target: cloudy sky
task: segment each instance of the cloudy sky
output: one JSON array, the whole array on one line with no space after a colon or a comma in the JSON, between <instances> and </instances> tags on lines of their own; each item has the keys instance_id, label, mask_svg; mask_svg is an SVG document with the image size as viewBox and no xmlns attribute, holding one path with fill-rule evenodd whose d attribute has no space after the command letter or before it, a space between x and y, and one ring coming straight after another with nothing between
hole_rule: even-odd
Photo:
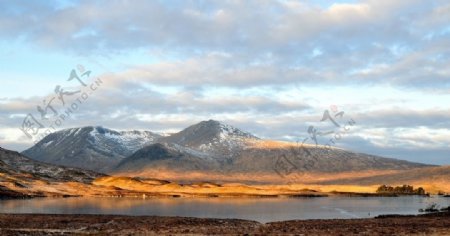
<instances>
[{"instance_id":1,"label":"cloudy sky","mask_svg":"<svg viewBox=\"0 0 450 236\"><path fill-rule=\"evenodd\" d=\"M427 163L450 164L450 3L446 1L385 0L345 1L181 1L16 1L0 0L0 146L21 151L31 146L39 134L52 127L56 129L92 125L97 125L120 130L134 129L161 132L174 132L202 120L216 119L243 129L263 138L297 141L310 136L307 130L312 124L319 133L319 145L333 137L327 131L341 132L340 138L335 140L335 146L361 152ZM326 109L341 127L336 127L330 120L320 121ZM342 133L343 125L351 119L357 123ZM69 76L74 68L81 81ZM71 106L76 107L71 114L66 112ZM70 114L63 121L60 114ZM43 117L37 106L47 114ZM343 110L343 116L333 116Z\"/></svg>"}]
</instances>

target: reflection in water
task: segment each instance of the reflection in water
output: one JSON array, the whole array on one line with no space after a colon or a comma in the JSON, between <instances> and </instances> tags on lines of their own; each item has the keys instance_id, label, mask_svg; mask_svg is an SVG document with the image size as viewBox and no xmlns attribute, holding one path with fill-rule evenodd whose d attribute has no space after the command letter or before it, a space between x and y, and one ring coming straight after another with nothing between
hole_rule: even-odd
<instances>
[{"instance_id":1,"label":"reflection in water","mask_svg":"<svg viewBox=\"0 0 450 236\"><path fill-rule=\"evenodd\" d=\"M450 198L436 197L427 198L421 197L328 197L323 198L152 198L148 199L130 198L40 198L21 200L0 200L0 213L49 213L72 214L111 214L134 215L181 216L216 218L234 218L254 220L263 222L299 219L359 218L371 217L381 214L417 214L419 208L424 208L432 203L436 203L443 207L450 206Z\"/></svg>"}]
</instances>

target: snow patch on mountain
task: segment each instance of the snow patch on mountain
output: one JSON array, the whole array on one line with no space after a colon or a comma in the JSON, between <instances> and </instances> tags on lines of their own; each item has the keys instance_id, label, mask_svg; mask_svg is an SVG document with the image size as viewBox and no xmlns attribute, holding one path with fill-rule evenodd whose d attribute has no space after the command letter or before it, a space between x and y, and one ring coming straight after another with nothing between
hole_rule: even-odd
<instances>
[{"instance_id":1,"label":"snow patch on mountain","mask_svg":"<svg viewBox=\"0 0 450 236\"><path fill-rule=\"evenodd\" d=\"M113 143L113 145L117 144L128 149L133 152L147 145L154 143L156 139L160 137L160 136L151 132L147 131L135 131L137 130L129 131L116 131L108 129L101 127L94 127L92 131L90 132L90 136L93 137L95 144L103 143L107 146L108 143Z\"/></svg>"},{"instance_id":2,"label":"snow patch on mountain","mask_svg":"<svg viewBox=\"0 0 450 236\"><path fill-rule=\"evenodd\" d=\"M203 152L187 147L179 145L174 143L168 144L169 143L164 143L165 146L170 149L184 153L199 157L206 160L212 160L215 158L212 158L210 154Z\"/></svg>"},{"instance_id":3,"label":"snow patch on mountain","mask_svg":"<svg viewBox=\"0 0 450 236\"><path fill-rule=\"evenodd\" d=\"M247 142L251 140L259 139L251 134L240 130L230 125L215 121L210 122L216 122L218 126L218 131L216 135L212 139L210 142L202 144L198 147L201 151L208 152L212 151L217 150L217 147L221 147L222 151L224 149L229 152L231 152L235 149L245 147Z\"/></svg>"},{"instance_id":4,"label":"snow patch on mountain","mask_svg":"<svg viewBox=\"0 0 450 236\"><path fill-rule=\"evenodd\" d=\"M44 147L46 147L50 145L55 141L53 140L51 140L47 142L42 145Z\"/></svg>"}]
</instances>

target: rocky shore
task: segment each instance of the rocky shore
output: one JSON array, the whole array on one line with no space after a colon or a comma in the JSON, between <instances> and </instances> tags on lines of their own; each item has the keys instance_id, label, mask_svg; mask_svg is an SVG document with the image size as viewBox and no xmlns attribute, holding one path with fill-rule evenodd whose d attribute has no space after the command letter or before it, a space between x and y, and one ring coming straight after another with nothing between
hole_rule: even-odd
<instances>
[{"instance_id":1,"label":"rocky shore","mask_svg":"<svg viewBox=\"0 0 450 236\"><path fill-rule=\"evenodd\" d=\"M78 215L48 214L0 214L0 235L83 235L87 234L102 235L208 235L212 234L225 235L450 235L450 212L441 213L436 213L416 216L412 215L406 216L395 215L366 219L303 220L272 222L264 224L254 221L234 219L209 219L185 217L130 216L108 215Z\"/></svg>"}]
</instances>

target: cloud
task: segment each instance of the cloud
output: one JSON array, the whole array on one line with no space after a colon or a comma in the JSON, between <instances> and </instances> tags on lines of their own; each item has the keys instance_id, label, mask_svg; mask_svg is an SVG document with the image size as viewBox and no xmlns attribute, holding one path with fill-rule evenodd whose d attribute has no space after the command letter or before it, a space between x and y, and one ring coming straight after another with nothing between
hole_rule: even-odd
<instances>
[{"instance_id":1,"label":"cloud","mask_svg":"<svg viewBox=\"0 0 450 236\"><path fill-rule=\"evenodd\" d=\"M333 84L340 83L384 83L405 86L449 86L450 73L445 66L449 62L448 47L449 35L444 14L449 8L445 1L431 4L420 1L376 1L368 0L354 3L337 3L326 7L294 1L212 1L202 4L189 1L175 2L160 2L134 1L132 5L124 1L82 1L62 7L56 7L58 2L48 3L36 3L20 2L10 3L0 11L0 28L4 38L20 38L47 48L66 51L87 56L91 54L110 55L124 51L145 49L149 51L156 50L178 51L183 60L138 65L125 72L131 77L145 78L155 83L176 83L182 80L188 84L208 84L232 86L245 86L258 84L291 83L310 81Z\"/></svg>"},{"instance_id":2,"label":"cloud","mask_svg":"<svg viewBox=\"0 0 450 236\"><path fill-rule=\"evenodd\" d=\"M437 109L427 110L414 110L406 108L401 109L392 109L368 111L354 115L354 118L363 122L369 127L376 128L398 128L427 127L435 128L437 129L442 128L446 128L450 127L450 110L446 109L446 110Z\"/></svg>"},{"instance_id":3,"label":"cloud","mask_svg":"<svg viewBox=\"0 0 450 236\"><path fill-rule=\"evenodd\" d=\"M227 122L266 138L293 140L307 135L306 127L319 123L323 110L331 104L337 104L359 123L352 136L341 144L351 149L384 154L405 152L400 157L408 158L415 146L438 153L441 157L449 143L445 139L449 128L450 55L449 4L445 1L417 1L364 0L321 5L311 1L188 1L118 1L11 1L5 2L0 10L0 39L5 45L26 45L32 54L40 50L64 56L72 61L81 57L98 67L114 69L107 71L96 71L105 83L64 126L102 125L117 129L142 129L160 131L176 131L196 122L212 118ZM31 93L26 96L0 98L0 129L3 143L16 147L27 144L19 134L6 129L19 126L27 112L36 113L36 107L45 98ZM25 85L36 87L30 82L35 74L18 73L11 78L23 78ZM44 57L36 57L42 59L40 66L60 70ZM10 54L0 55L3 66L8 69ZM15 46L10 47L11 53L20 53ZM124 62L112 63L118 58L124 58ZM11 71L4 78L10 78Z\"/></svg>"}]
</instances>

